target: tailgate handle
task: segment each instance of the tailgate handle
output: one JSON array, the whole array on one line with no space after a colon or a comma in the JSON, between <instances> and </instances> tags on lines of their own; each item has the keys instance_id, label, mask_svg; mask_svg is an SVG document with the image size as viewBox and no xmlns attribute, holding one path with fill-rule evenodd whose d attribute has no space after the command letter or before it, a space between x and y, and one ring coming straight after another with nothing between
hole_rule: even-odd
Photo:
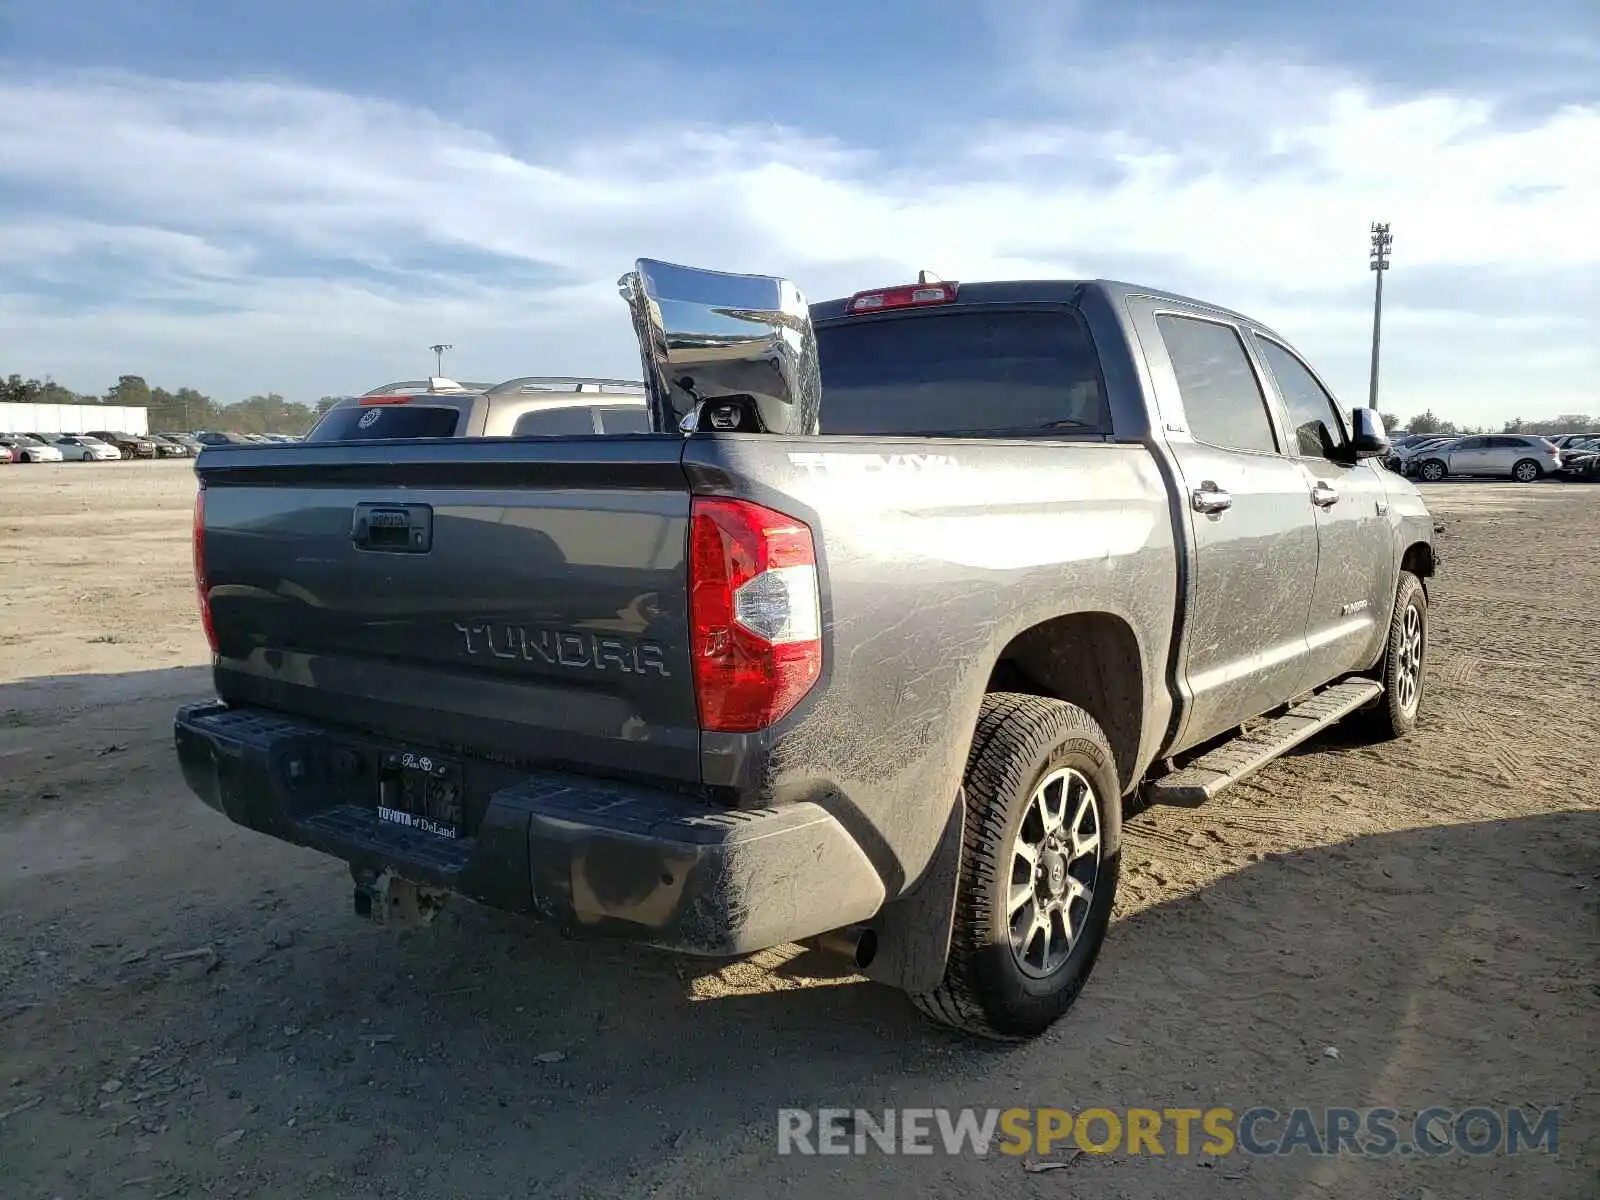
<instances>
[{"instance_id":1,"label":"tailgate handle","mask_svg":"<svg viewBox=\"0 0 1600 1200\"><path fill-rule=\"evenodd\" d=\"M358 549L376 552L403 553L426 553L431 550L433 523L432 506L420 504L362 503L355 506L351 531L351 541Z\"/></svg>"}]
</instances>

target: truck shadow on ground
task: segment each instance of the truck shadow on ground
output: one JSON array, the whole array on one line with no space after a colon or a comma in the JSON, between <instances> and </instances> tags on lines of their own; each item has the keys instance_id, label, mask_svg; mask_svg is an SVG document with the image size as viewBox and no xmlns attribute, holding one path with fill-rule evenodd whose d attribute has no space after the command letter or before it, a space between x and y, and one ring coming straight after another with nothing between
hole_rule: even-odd
<instances>
[{"instance_id":1,"label":"truck shadow on ground","mask_svg":"<svg viewBox=\"0 0 1600 1200\"><path fill-rule=\"evenodd\" d=\"M141 798L145 821L180 820L195 833L183 849L0 884L16 968L0 991L0 1084L39 1089L49 1100L7 1122L15 1169L44 1189L82 1191L82 1166L53 1148L80 1143L128 1160L125 1174L200 1182L246 1172L279 1194L313 1194L337 1178L386 1194L424 1179L418 1194L746 1194L774 1172L778 1108L1050 1105L1059 1107L1373 1105L1569 1102L1588 1086L1575 1046L1592 1016L1596 862L1600 860L1600 813L1586 811L1386 833L1249 862L1201 891L1122 917L1080 1002L1046 1038L1023 1047L968 1042L922 1020L898 993L843 976L790 948L725 965L591 941L461 903L428 928L396 930L357 921L342 865L235 828L197 807L166 766L171 695L132 704L133 684L95 691L152 740L153 783ZM1330 1165L1299 1158L1244 1165L1271 1195ZM26 946L80 957L78 982L34 971ZM789 1158L776 1175L825 1186L840 1159ZM1208 1195L1220 1177L1171 1160L1133 1165L1183 1171L1184 1189ZM997 1165L968 1159L938 1168L977 1187ZM850 1165L907 1188L911 1168L889 1161ZM34 712L44 685L31 683L27 705L0 688L0 713ZM1109 1183L1110 1158L1073 1167ZM113 1071L129 1081L108 1097L100 1084Z\"/></svg>"}]
</instances>

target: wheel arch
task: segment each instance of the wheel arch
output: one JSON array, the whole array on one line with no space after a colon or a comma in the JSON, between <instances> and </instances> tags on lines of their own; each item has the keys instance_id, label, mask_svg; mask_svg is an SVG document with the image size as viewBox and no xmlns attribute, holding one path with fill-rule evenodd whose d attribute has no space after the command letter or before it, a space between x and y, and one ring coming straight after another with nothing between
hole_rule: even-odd
<instances>
[{"instance_id":1,"label":"wheel arch","mask_svg":"<svg viewBox=\"0 0 1600 1200\"><path fill-rule=\"evenodd\" d=\"M983 694L1014 692L1060 700L1083 709L1099 724L1111 748L1123 797L1133 788L1143 749L1147 673L1140 644L1128 620L1112 612L1092 611L1055 616L1016 632L999 652L989 672ZM870 924L878 931L880 951L865 973L877 981L917 994L932 990L942 977L948 958L964 838L965 802L958 792L938 849L923 879L909 893L889 903ZM1106 804L1102 835L1113 853L1120 845L1123 803Z\"/></svg>"},{"instance_id":2,"label":"wheel arch","mask_svg":"<svg viewBox=\"0 0 1600 1200\"><path fill-rule=\"evenodd\" d=\"M1429 582L1437 571L1437 557L1432 544L1422 539L1410 543L1401 554L1400 570L1414 575L1422 581L1425 595L1429 594Z\"/></svg>"},{"instance_id":3,"label":"wheel arch","mask_svg":"<svg viewBox=\"0 0 1600 1200\"><path fill-rule=\"evenodd\" d=\"M1119 783L1125 795L1135 784L1145 733L1144 720L1147 679L1139 641L1127 620L1113 613L1097 611L1067 614L1052 618L1018 632L1001 650L991 670L984 693L1004 691L1030 694L1062 700L1085 710L1100 725L1114 753Z\"/></svg>"}]
</instances>

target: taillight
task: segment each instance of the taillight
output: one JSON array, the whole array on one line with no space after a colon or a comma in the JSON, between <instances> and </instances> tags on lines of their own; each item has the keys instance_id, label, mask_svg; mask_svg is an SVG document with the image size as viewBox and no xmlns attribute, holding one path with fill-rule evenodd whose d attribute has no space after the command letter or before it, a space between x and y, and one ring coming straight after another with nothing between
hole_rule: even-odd
<instances>
[{"instance_id":1,"label":"taillight","mask_svg":"<svg viewBox=\"0 0 1600 1200\"><path fill-rule=\"evenodd\" d=\"M751 732L771 725L793 710L819 677L822 663L820 604L814 542L806 523L747 501L698 497L692 503L690 539L690 604L691 642L700 726L718 732Z\"/></svg>"},{"instance_id":2,"label":"taillight","mask_svg":"<svg viewBox=\"0 0 1600 1200\"><path fill-rule=\"evenodd\" d=\"M202 626L212 654L218 653L219 647L212 619L209 595L210 587L206 574L204 543L205 490L202 485L197 491L194 509L192 544L194 575Z\"/></svg>"},{"instance_id":3,"label":"taillight","mask_svg":"<svg viewBox=\"0 0 1600 1200\"><path fill-rule=\"evenodd\" d=\"M359 397L359 406L365 407L370 406L397 405L409 403L412 397L408 395L372 395Z\"/></svg>"}]
</instances>

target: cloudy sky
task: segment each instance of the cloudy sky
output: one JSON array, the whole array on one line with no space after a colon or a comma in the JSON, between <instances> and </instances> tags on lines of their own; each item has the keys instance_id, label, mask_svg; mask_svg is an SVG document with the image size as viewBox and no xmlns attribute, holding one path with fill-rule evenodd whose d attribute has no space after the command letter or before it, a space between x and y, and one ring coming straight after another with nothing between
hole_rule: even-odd
<instances>
[{"instance_id":1,"label":"cloudy sky","mask_svg":"<svg viewBox=\"0 0 1600 1200\"><path fill-rule=\"evenodd\" d=\"M1370 331L1369 221L1392 221L1397 242L1386 288L1383 408L1480 422L1600 408L1600 22L1593 0L1355 0L1336 6L1212 0L874 0L538 0L515 6L476 0L0 0L0 369L101 391L122 371L232 399L267 389L305 400L428 372L430 342L454 342L446 372L466 379L572 372L636 373L636 356L614 280L639 255L790 276L814 299L907 278L921 266L953 279L1109 276L1191 293L1250 312L1292 337L1329 375L1346 403L1364 403Z\"/></svg>"}]
</instances>

